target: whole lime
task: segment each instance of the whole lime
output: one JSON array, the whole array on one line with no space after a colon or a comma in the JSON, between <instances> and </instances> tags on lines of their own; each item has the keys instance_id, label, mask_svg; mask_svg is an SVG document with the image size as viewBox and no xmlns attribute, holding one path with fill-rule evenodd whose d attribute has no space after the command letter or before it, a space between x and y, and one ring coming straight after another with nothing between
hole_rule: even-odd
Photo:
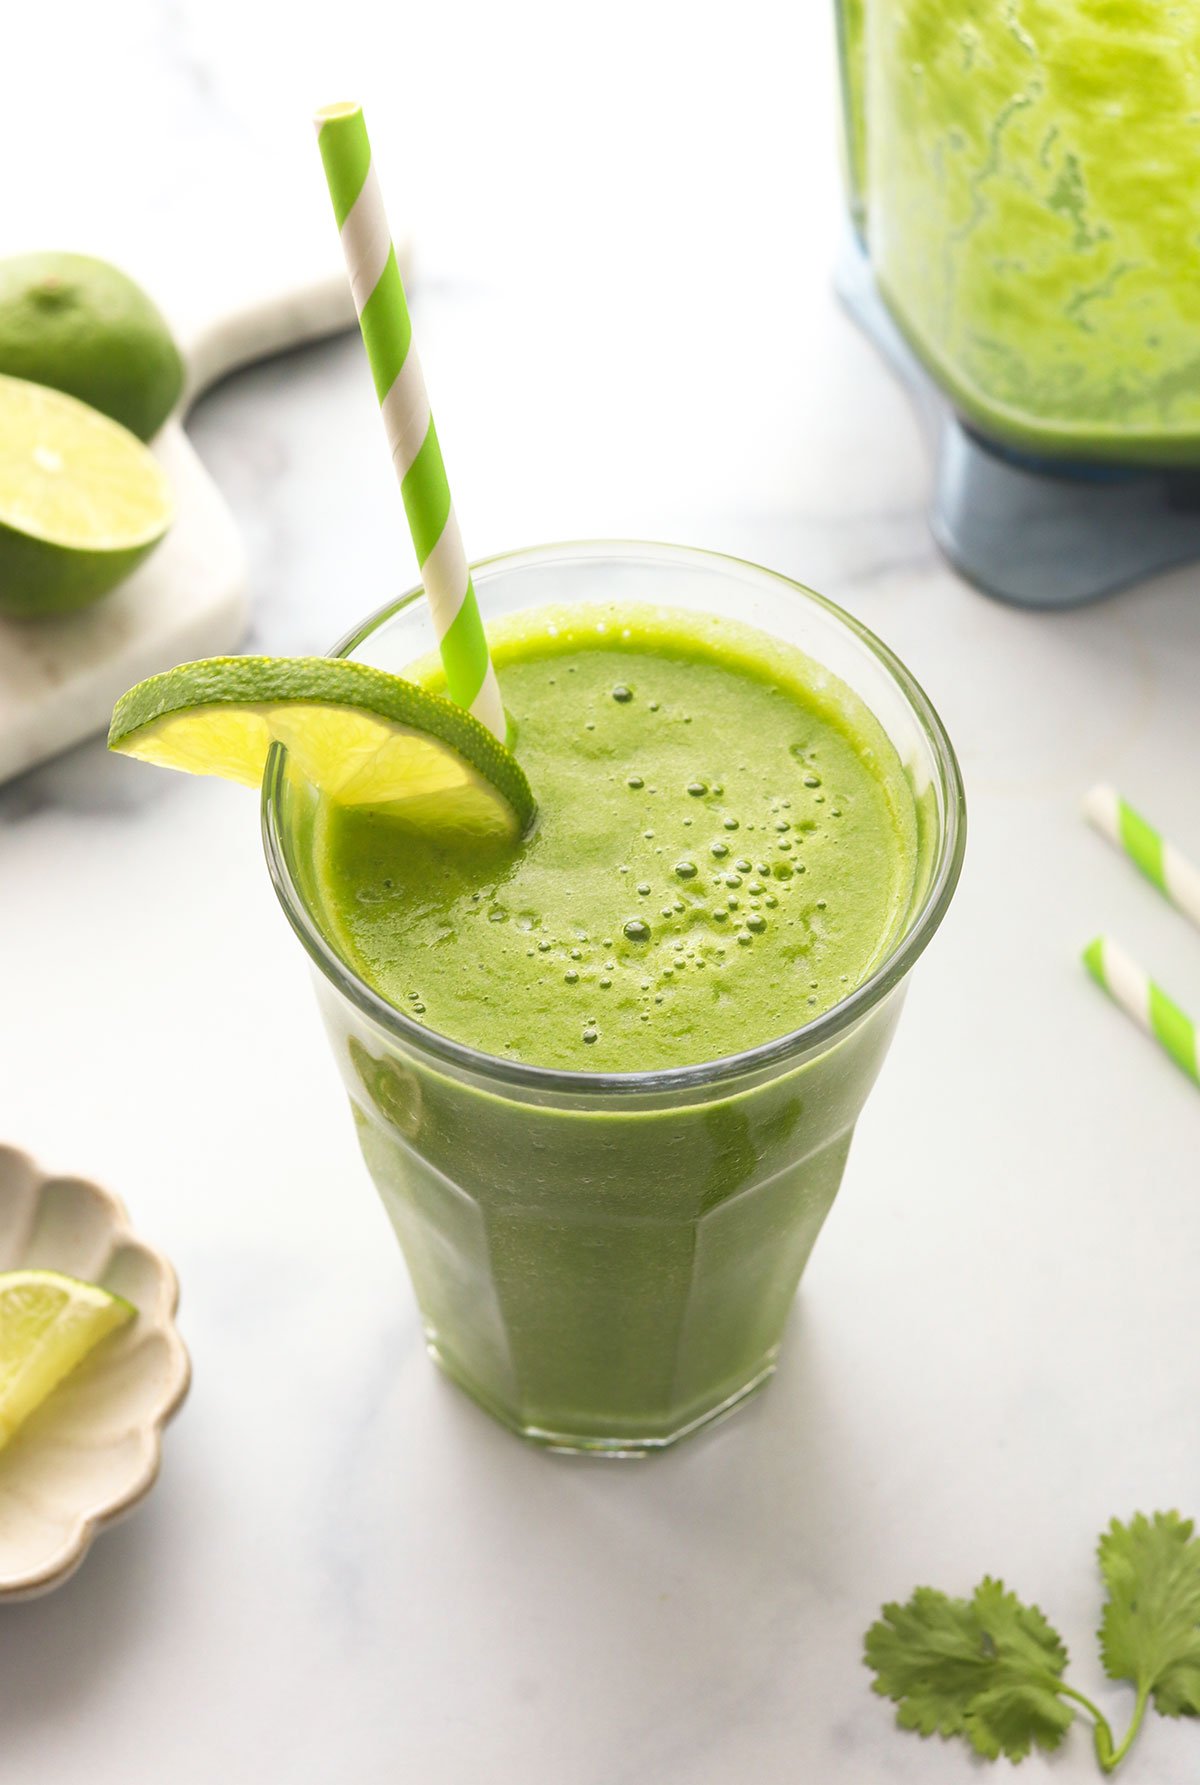
<instances>
[{"instance_id":1,"label":"whole lime","mask_svg":"<svg viewBox=\"0 0 1200 1785\"><path fill-rule=\"evenodd\" d=\"M153 435L177 403L184 381L184 366L164 318L145 292L121 270L97 258L62 252L44 252L0 260L0 373L59 389L101 411L145 441Z\"/></svg>"}]
</instances>

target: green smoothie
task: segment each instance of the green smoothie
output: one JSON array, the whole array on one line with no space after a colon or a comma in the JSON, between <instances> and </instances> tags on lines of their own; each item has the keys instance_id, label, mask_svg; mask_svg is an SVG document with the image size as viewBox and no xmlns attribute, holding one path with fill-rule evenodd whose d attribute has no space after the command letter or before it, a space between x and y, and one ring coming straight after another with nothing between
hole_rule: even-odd
<instances>
[{"instance_id":1,"label":"green smoothie","mask_svg":"<svg viewBox=\"0 0 1200 1785\"><path fill-rule=\"evenodd\" d=\"M988 9L974 0L867 0L868 81L851 61L850 140L869 145L868 235L879 286L911 343L966 416L988 436L1037 453L1171 463L1200 460L1200 6L1143 0L1014 0ZM847 47L858 0L843 0Z\"/></svg>"},{"instance_id":2,"label":"green smoothie","mask_svg":"<svg viewBox=\"0 0 1200 1785\"><path fill-rule=\"evenodd\" d=\"M769 1375L801 1271L838 1188L858 1112L883 1058L900 1005L897 986L830 1038L763 1064L703 1065L780 1038L838 1005L899 941L929 885L931 821L882 726L846 686L799 652L732 621L634 605L533 610L488 629L518 753L540 801L536 826L516 845L466 851L433 845L378 813L346 811L292 786L282 817L303 900L352 974L415 1024L407 1033L373 1015L326 971L317 982L366 1158L407 1256L430 1348L451 1375L511 1428L556 1447L634 1451L667 1443L738 1401ZM590 1088L597 1074L694 1068L685 1082L639 1078L617 1095ZM463 1064L438 1051L439 1036L481 1051ZM561 1069L550 1084L522 1076L532 1067Z\"/></svg>"},{"instance_id":3,"label":"green smoothie","mask_svg":"<svg viewBox=\"0 0 1200 1785\"><path fill-rule=\"evenodd\" d=\"M356 971L391 1003L427 1026L487 1053L570 1070L640 1071L694 1064L738 1053L795 1029L858 986L897 935L911 898L916 853L912 795L879 728L848 693L796 652L732 623L633 610L540 613L498 638L493 648L519 757L537 793L540 815L531 833L514 846L464 852L400 831L386 815L334 804L322 812L317 857L326 927Z\"/></svg>"}]
</instances>

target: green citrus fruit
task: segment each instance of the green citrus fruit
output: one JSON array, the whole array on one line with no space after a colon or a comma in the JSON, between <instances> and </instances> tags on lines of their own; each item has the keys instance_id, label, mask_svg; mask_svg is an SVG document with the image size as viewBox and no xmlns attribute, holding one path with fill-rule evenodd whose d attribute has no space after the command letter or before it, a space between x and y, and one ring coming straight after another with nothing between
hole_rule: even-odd
<instances>
[{"instance_id":1,"label":"green citrus fruit","mask_svg":"<svg viewBox=\"0 0 1200 1785\"><path fill-rule=\"evenodd\" d=\"M132 571L162 538L173 516L172 498L164 475L149 451L127 430L76 399L38 384L0 375L0 615L28 618L75 611L98 599Z\"/></svg>"},{"instance_id":2,"label":"green citrus fruit","mask_svg":"<svg viewBox=\"0 0 1200 1785\"><path fill-rule=\"evenodd\" d=\"M17 1428L104 1337L136 1316L132 1304L100 1287L48 1270L20 1270L0 1274L0 1448Z\"/></svg>"},{"instance_id":3,"label":"green citrus fruit","mask_svg":"<svg viewBox=\"0 0 1200 1785\"><path fill-rule=\"evenodd\" d=\"M101 260L76 254L45 252L0 261L0 373L57 388L110 416L144 441L151 437L176 405L184 383L184 366L164 318L141 288L117 268Z\"/></svg>"},{"instance_id":4,"label":"green citrus fruit","mask_svg":"<svg viewBox=\"0 0 1200 1785\"><path fill-rule=\"evenodd\" d=\"M109 748L164 766L259 786L271 744L282 743L307 779L338 803L378 807L411 827L469 838L517 836L533 818L534 800L523 770L508 750L470 713L402 678L362 663L340 659L231 657L186 664L140 683L117 702L109 735Z\"/></svg>"}]
</instances>

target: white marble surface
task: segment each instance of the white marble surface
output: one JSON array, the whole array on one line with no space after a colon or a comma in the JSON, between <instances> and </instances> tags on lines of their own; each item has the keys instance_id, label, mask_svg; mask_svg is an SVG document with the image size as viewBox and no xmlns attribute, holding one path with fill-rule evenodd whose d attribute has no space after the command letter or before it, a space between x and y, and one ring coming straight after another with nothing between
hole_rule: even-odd
<instances>
[{"instance_id":1,"label":"white marble surface","mask_svg":"<svg viewBox=\"0 0 1200 1785\"><path fill-rule=\"evenodd\" d=\"M318 180L306 111L341 88L366 98L392 207L416 238L413 313L471 552L584 533L673 537L749 555L813 582L883 633L926 683L960 746L971 802L972 839L957 904L925 962L803 1289L779 1379L746 1413L658 1461L625 1467L549 1459L520 1447L444 1383L424 1359L402 1265L359 1161L300 962L262 871L253 800L79 749L0 795L0 1136L111 1184L178 1267L196 1379L152 1498L57 1596L0 1613L0 1741L7 1775L27 1785L225 1785L564 1780L574 1785L893 1785L975 1778L966 1753L896 1732L859 1662L860 1636L881 1601L925 1580L962 1591L991 1569L1041 1601L1067 1635L1081 1685L1123 1718L1127 1698L1098 1674L1092 1543L1110 1514L1174 1504L1200 1514L1195 1262L1200 1253L1197 1093L1093 991L1075 957L1093 931L1108 927L1200 1010L1200 942L1076 816L1090 781L1112 778L1200 853L1195 771L1200 608L1194 569L1066 618L1029 617L978 598L938 561L922 521L929 474L908 405L829 296L838 225L828 26L819 0L564 7L549 0L396 9L350 0L320 20L243 0L66 6L75 61L63 68L63 8L24 15L16 68L9 52L0 144L57 237L73 217L172 259L160 269L187 286L187 255L222 255L220 234L172 211L174 181L202 172L241 204L238 157L270 151L298 190ZM242 523L252 567L256 646L317 649L413 574L364 365L349 339L251 371L204 400L192 436ZM1178 1785L1200 1762L1200 1729L1155 1720L1125 1776L1146 1785ZM1060 1757L1027 1763L1022 1781L1095 1777L1080 1729Z\"/></svg>"}]
</instances>

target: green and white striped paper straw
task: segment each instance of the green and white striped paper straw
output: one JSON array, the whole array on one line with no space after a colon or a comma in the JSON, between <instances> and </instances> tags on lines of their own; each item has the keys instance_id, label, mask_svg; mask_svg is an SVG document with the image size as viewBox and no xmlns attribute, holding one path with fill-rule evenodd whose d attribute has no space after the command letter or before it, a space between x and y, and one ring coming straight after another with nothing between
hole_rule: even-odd
<instances>
[{"instance_id":1,"label":"green and white striped paper straw","mask_svg":"<svg viewBox=\"0 0 1200 1785\"><path fill-rule=\"evenodd\" d=\"M1200 1084L1200 1062L1197 1055L1197 1032L1195 1024L1139 966L1110 937L1102 936L1092 941L1083 952L1084 964L1097 983L1172 1059L1195 1083Z\"/></svg>"},{"instance_id":2,"label":"green and white striped paper straw","mask_svg":"<svg viewBox=\"0 0 1200 1785\"><path fill-rule=\"evenodd\" d=\"M1084 801L1084 812L1089 821L1133 862L1174 905L1200 927L1200 871L1110 786L1098 785L1089 792Z\"/></svg>"},{"instance_id":3,"label":"green and white striped paper straw","mask_svg":"<svg viewBox=\"0 0 1200 1785\"><path fill-rule=\"evenodd\" d=\"M319 110L314 122L363 338L439 644L449 695L504 741L506 721L412 335L406 298L375 172L361 106L340 103Z\"/></svg>"}]
</instances>

